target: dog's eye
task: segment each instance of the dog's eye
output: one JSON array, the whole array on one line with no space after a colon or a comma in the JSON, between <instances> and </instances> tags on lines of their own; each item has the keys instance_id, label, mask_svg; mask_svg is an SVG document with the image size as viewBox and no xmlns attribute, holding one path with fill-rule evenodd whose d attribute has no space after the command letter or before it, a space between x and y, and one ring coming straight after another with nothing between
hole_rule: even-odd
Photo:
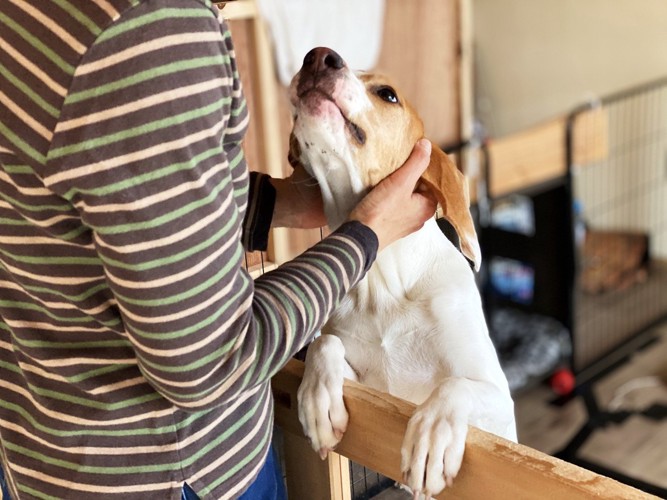
<instances>
[{"instance_id":1,"label":"dog's eye","mask_svg":"<svg viewBox=\"0 0 667 500\"><path fill-rule=\"evenodd\" d=\"M395 104L399 102L398 98L395 92L391 87L387 86L382 86L384 87L380 87L376 90L376 94L382 99L387 102Z\"/></svg>"}]
</instances>

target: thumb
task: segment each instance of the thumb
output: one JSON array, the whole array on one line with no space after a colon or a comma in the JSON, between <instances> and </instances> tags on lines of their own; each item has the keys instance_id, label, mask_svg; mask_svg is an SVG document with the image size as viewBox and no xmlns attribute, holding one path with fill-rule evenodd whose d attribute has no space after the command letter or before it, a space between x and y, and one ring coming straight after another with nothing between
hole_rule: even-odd
<instances>
[{"instance_id":1,"label":"thumb","mask_svg":"<svg viewBox=\"0 0 667 500\"><path fill-rule=\"evenodd\" d=\"M432 146L430 141L423 138L416 143L409 157L403 166L391 174L395 181L412 186L416 185L419 179L429 165L430 155Z\"/></svg>"}]
</instances>

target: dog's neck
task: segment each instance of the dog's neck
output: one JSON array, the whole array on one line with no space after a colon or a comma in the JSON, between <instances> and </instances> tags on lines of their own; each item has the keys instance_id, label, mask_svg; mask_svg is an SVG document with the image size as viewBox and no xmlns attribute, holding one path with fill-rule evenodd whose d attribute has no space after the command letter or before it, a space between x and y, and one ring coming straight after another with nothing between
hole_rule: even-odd
<instances>
[{"instance_id":1,"label":"dog's neck","mask_svg":"<svg viewBox=\"0 0 667 500\"><path fill-rule=\"evenodd\" d=\"M434 277L446 272L461 279L472 274L468 263L460 252L444 235L434 219L429 219L421 229L396 241L380 252L367 274L350 293L351 300L357 303L376 303L376 298L381 294L386 297L392 297L397 301L405 297L415 298L418 292L415 287L429 286ZM390 301L382 303L395 303Z\"/></svg>"},{"instance_id":2,"label":"dog's neck","mask_svg":"<svg viewBox=\"0 0 667 500\"><path fill-rule=\"evenodd\" d=\"M325 213L329 227L334 230L347 220L351 212L368 191L354 169L349 167L350 159L328 154L326 157L318 156L310 161L321 161L324 165L313 165L312 171L321 189Z\"/></svg>"}]
</instances>

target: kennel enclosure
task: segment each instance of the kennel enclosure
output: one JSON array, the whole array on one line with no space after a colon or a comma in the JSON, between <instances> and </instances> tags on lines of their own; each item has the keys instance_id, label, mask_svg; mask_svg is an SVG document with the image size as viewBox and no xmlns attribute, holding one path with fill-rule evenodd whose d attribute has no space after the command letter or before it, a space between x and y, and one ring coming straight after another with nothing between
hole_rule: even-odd
<instances>
[{"instance_id":1,"label":"kennel enclosure","mask_svg":"<svg viewBox=\"0 0 667 500\"><path fill-rule=\"evenodd\" d=\"M568 162L574 200L578 201L586 231L578 252L578 270L574 295L575 311L575 344L573 366L577 373L585 373L630 338L667 317L667 77L602 99L574 111L568 119ZM571 131L582 115L592 109L603 115L606 121L607 155L586 165L577 163L572 152L577 148L597 147L585 141L605 139L588 135L584 141L574 136Z\"/></svg>"},{"instance_id":2,"label":"kennel enclosure","mask_svg":"<svg viewBox=\"0 0 667 500\"><path fill-rule=\"evenodd\" d=\"M607 97L573 111L569 117L567 133L568 172L584 235L575 244L577 263L573 294L574 320L572 365L579 380L578 393L584 401L588 416L586 422L557 456L662 497L667 497L667 488L618 472L612 465L592 462L578 455L579 449L596 430L638 415L658 422L667 418L667 405L658 401L647 408L632 410L608 408L597 399L593 383L622 363L637 350L653 341L653 327L667 320L667 77ZM592 109L602 114L606 123L605 136L607 154L586 165L574 161L574 149L596 146L577 139L572 131L580 117Z\"/></svg>"},{"instance_id":3,"label":"kennel enclosure","mask_svg":"<svg viewBox=\"0 0 667 500\"><path fill-rule=\"evenodd\" d=\"M488 141L486 185L493 187L482 205L490 207L481 219L482 247L485 253L487 275L482 288L491 322L496 312L508 308L524 314L557 320L569 334L569 345L563 349L561 359L542 374L522 377L526 386L543 381L564 367L573 376L571 385L560 389L561 404L578 395L584 401L589 419L557 456L665 497L665 489L622 474L608 466L586 461L577 455L581 446L597 429L614 422L620 422L636 414L659 420L667 416L664 404L635 412L609 411L597 400L593 384L651 341L652 328L667 319L667 77L580 105L566 116L520 135L520 141L509 146L514 173L520 172L514 182L511 171L502 196L494 196L493 185L498 183L498 161L507 161L502 142ZM503 281L493 274L494 259L511 263L501 268ZM537 147L560 149L562 154L535 154ZM535 328L526 328L524 335L531 337Z\"/></svg>"}]
</instances>

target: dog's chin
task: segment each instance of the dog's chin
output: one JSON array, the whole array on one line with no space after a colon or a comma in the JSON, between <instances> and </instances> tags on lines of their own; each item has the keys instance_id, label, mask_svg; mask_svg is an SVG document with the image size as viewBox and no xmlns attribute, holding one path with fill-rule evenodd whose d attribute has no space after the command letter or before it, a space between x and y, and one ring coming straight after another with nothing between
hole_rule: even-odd
<instances>
[{"instance_id":1,"label":"dog's chin","mask_svg":"<svg viewBox=\"0 0 667 500\"><path fill-rule=\"evenodd\" d=\"M298 116L304 114L322 123L326 123L328 128L337 134L342 127L352 140L360 146L365 145L367 136L364 129L350 119L341 108L332 96L329 95L317 88L312 88L298 96L298 101L296 107Z\"/></svg>"}]
</instances>

